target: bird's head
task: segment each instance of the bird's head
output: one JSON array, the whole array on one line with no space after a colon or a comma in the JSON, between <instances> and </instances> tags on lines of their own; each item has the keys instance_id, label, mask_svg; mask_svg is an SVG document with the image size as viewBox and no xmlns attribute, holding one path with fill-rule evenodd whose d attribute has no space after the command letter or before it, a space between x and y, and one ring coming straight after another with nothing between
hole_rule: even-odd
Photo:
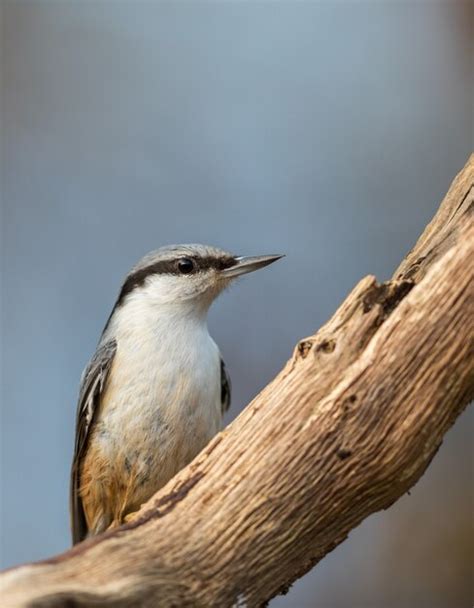
<instances>
[{"instance_id":1,"label":"bird's head","mask_svg":"<svg viewBox=\"0 0 474 608\"><path fill-rule=\"evenodd\" d=\"M191 306L205 311L219 294L224 289L235 279L242 275L259 269L281 258L283 255L269 255L241 257L217 248L198 244L165 246L144 256L126 277L119 296L118 305L128 298L146 298L151 303L181 306Z\"/></svg>"}]
</instances>

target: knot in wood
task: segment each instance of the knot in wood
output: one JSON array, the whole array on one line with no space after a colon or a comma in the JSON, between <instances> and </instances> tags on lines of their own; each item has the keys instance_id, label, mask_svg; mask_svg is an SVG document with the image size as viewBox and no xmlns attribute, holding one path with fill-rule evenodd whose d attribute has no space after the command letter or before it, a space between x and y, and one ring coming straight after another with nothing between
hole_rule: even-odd
<instances>
[{"instance_id":1,"label":"knot in wood","mask_svg":"<svg viewBox=\"0 0 474 608\"><path fill-rule=\"evenodd\" d=\"M376 305L381 306L381 321L385 320L398 305L403 298L410 292L414 285L414 282L410 280L403 280L399 281L395 280L382 283L377 283L367 292L362 301L363 312L368 313Z\"/></svg>"},{"instance_id":2,"label":"knot in wood","mask_svg":"<svg viewBox=\"0 0 474 608\"><path fill-rule=\"evenodd\" d=\"M311 340L303 340L298 343L298 348L297 346L299 356L304 359L308 354L312 348L313 346L313 341Z\"/></svg>"},{"instance_id":3,"label":"knot in wood","mask_svg":"<svg viewBox=\"0 0 474 608\"><path fill-rule=\"evenodd\" d=\"M336 347L336 341L333 339L325 339L320 342L317 347L317 350L327 354L330 353L334 352L334 351Z\"/></svg>"}]
</instances>

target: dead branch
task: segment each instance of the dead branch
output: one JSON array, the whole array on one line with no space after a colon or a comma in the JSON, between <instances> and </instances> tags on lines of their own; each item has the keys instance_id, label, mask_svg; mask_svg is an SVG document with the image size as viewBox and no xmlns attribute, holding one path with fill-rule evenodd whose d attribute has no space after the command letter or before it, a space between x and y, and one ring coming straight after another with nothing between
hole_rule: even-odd
<instances>
[{"instance_id":1,"label":"dead branch","mask_svg":"<svg viewBox=\"0 0 474 608\"><path fill-rule=\"evenodd\" d=\"M443 436L474 394L474 360L472 347L474 291L474 154L454 181L437 214L389 282L380 284L371 276L362 279L329 322L314 335L300 342L286 366L229 427L216 437L195 460L147 503L132 523L84 543L52 559L6 571L2 577L2 607L36 606L219 607L263 605L311 568L339 543L367 516L392 504L420 478L442 442Z\"/></svg>"}]
</instances>

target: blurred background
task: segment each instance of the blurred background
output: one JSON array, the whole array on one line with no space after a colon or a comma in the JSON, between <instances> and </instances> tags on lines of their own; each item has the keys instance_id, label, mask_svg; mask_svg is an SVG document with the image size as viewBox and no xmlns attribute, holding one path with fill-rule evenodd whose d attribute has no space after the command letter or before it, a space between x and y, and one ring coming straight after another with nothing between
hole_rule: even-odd
<instances>
[{"instance_id":1,"label":"blurred background","mask_svg":"<svg viewBox=\"0 0 474 608\"><path fill-rule=\"evenodd\" d=\"M473 4L460 2L70 2L1 2L2 396L1 559L4 567L48 556L69 547L68 486L77 393L81 371L92 353L125 272L148 250L173 242L205 242L242 254L286 252L284 261L243 281L219 300L210 313L211 332L220 346L234 384L230 421L285 363L298 339L312 333L327 319L358 280L370 272L386 280L415 241L473 148ZM473 604L472 577L473 556L472 411L460 417L426 474L411 492L387 511L372 516L271 608L421 608L468 608Z\"/></svg>"}]
</instances>

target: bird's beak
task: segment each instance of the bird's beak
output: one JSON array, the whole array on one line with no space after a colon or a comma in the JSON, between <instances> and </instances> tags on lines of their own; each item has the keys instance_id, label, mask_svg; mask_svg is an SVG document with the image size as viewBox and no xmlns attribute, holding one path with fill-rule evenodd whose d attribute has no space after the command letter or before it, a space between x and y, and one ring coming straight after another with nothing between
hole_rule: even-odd
<instances>
[{"instance_id":1,"label":"bird's beak","mask_svg":"<svg viewBox=\"0 0 474 608\"><path fill-rule=\"evenodd\" d=\"M285 256L283 255L266 255L262 256L254 256L236 257L233 265L221 271L220 274L225 278L231 278L255 271L272 263Z\"/></svg>"}]
</instances>

